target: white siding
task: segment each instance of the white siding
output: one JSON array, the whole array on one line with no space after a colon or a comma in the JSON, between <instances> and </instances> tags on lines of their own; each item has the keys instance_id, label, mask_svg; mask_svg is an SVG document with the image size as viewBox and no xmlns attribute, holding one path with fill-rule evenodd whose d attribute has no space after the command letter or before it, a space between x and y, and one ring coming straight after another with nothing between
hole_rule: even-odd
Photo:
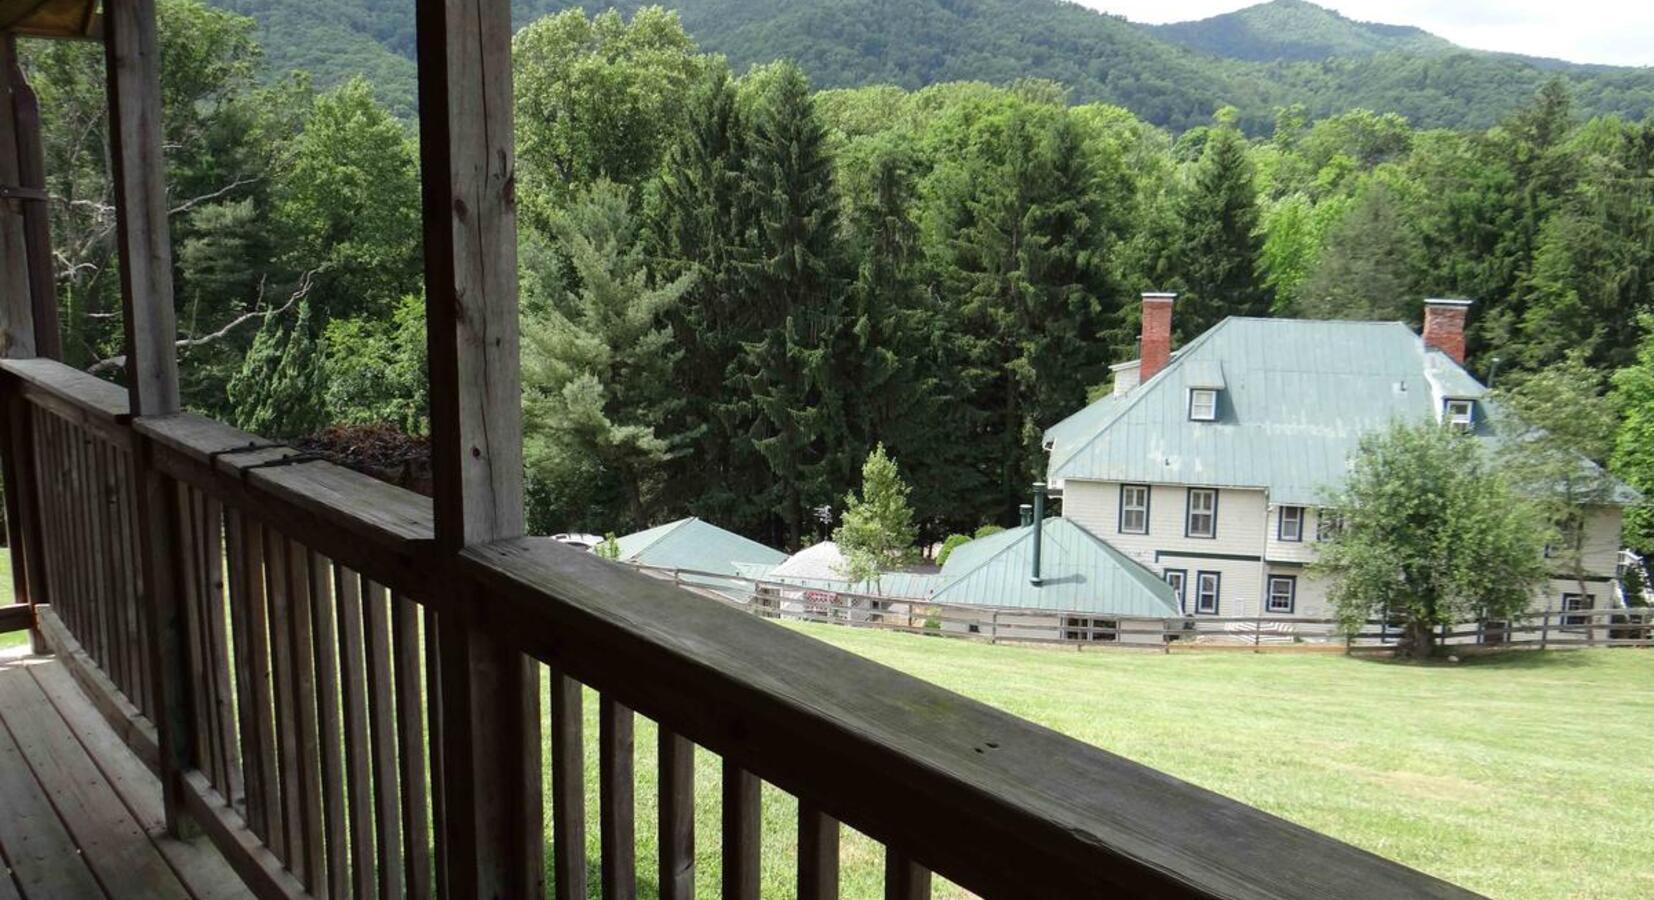
<instances>
[{"instance_id":1,"label":"white siding","mask_svg":"<svg viewBox=\"0 0 1654 900\"><path fill-rule=\"evenodd\" d=\"M1064 484L1063 515L1157 573L1170 568L1188 571L1188 609L1192 612L1197 572L1221 573L1220 617L1256 616L1260 601L1267 515L1264 493L1260 490L1220 489L1218 498L1216 538L1208 539L1184 536L1188 486L1161 484L1151 485L1148 534L1121 534L1119 528L1120 483L1070 480ZM1228 556L1252 557L1244 560L1220 558Z\"/></svg>"},{"instance_id":2,"label":"white siding","mask_svg":"<svg viewBox=\"0 0 1654 900\"><path fill-rule=\"evenodd\" d=\"M1279 540L1281 505L1272 504L1269 509L1265 533L1266 541L1264 555L1269 562L1291 562L1308 563L1314 561L1316 555L1318 512L1313 506L1304 508L1303 518L1302 539L1297 542Z\"/></svg>"}]
</instances>

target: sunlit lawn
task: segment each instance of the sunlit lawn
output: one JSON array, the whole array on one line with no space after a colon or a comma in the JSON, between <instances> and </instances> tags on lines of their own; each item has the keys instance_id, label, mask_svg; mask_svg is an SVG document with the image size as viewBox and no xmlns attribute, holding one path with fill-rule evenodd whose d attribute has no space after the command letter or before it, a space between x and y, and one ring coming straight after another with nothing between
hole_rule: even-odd
<instances>
[{"instance_id":1,"label":"sunlit lawn","mask_svg":"<svg viewBox=\"0 0 1654 900\"><path fill-rule=\"evenodd\" d=\"M14 596L11 569L11 556L9 548L0 549L0 607L14 603ZM0 651L27 644L29 636L25 630L0 634Z\"/></svg>"},{"instance_id":2,"label":"sunlit lawn","mask_svg":"<svg viewBox=\"0 0 1654 900\"><path fill-rule=\"evenodd\" d=\"M1654 897L1654 651L1622 650L1522 653L1458 665L1417 666L1325 655L1144 654L1016 648L825 626L790 625L814 636L1493 897ZM797 814L790 799L773 790L765 794L764 896L793 896ZM717 896L719 768L714 756L697 753L697 835L699 895ZM640 719L637 737L639 877L645 895L655 894L655 735ZM882 849L847 834L843 863L844 897L879 897ZM590 872L596 897L596 699L587 695Z\"/></svg>"}]
</instances>

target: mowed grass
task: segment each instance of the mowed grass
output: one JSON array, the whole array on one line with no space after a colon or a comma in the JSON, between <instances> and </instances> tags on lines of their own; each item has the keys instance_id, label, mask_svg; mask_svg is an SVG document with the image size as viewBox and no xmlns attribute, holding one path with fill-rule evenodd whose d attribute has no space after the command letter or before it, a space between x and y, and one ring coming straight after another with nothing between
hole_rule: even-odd
<instances>
[{"instance_id":1,"label":"mowed grass","mask_svg":"<svg viewBox=\"0 0 1654 900\"><path fill-rule=\"evenodd\" d=\"M14 586L12 581L11 552L9 547L0 551L0 607L14 603ZM28 644L28 631L15 631L17 632L0 633L0 651Z\"/></svg>"},{"instance_id":2,"label":"mowed grass","mask_svg":"<svg viewBox=\"0 0 1654 900\"><path fill-rule=\"evenodd\" d=\"M1331 655L1148 654L1016 648L818 625L788 624L792 628L1479 892L1500 898L1621 898L1654 896L1654 767L1647 755L1654 722L1654 652L1610 650L1515 654L1452 665L1420 666ZM768 787L764 794L763 896L795 897L796 802ZM641 895L656 896L656 735L652 724L639 717L636 733L638 873ZM719 894L720 764L713 754L696 751L697 894ZM841 859L843 897L881 897L883 847L846 829ZM597 698L586 693L589 894L598 897ZM959 889L938 881L936 897L961 896Z\"/></svg>"},{"instance_id":3,"label":"mowed grass","mask_svg":"<svg viewBox=\"0 0 1654 900\"><path fill-rule=\"evenodd\" d=\"M1336 655L1150 654L1018 648L819 625L791 625L812 636L1471 889L1499 898L1621 898L1654 896L1654 669L1654 652L1632 649L1509 654L1457 664L1417 665Z\"/></svg>"}]
</instances>

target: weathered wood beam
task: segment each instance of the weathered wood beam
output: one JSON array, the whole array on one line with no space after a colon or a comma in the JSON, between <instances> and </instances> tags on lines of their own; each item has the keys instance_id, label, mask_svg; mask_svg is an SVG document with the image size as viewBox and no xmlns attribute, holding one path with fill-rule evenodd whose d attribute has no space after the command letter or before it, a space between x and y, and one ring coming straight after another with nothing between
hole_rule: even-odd
<instances>
[{"instance_id":1,"label":"weathered wood beam","mask_svg":"<svg viewBox=\"0 0 1654 900\"><path fill-rule=\"evenodd\" d=\"M52 257L48 204L43 200L23 203L24 232L30 288L35 356L61 360L61 338L54 266ZM22 69L15 50L15 38L7 36L5 52L9 57L9 77L18 150L19 187L45 195L46 174L39 102Z\"/></svg>"},{"instance_id":2,"label":"weathered wood beam","mask_svg":"<svg viewBox=\"0 0 1654 900\"><path fill-rule=\"evenodd\" d=\"M12 197L0 201L0 356L11 358L26 358L35 356L36 348L24 212L26 206L35 201ZM5 74L11 72L15 43L8 38L0 41L0 188L15 188L21 185L20 143L9 81Z\"/></svg>"},{"instance_id":3,"label":"weathered wood beam","mask_svg":"<svg viewBox=\"0 0 1654 900\"><path fill-rule=\"evenodd\" d=\"M172 261L165 180L160 89L160 58L156 29L154 0L107 0L105 38L113 168L127 353L126 371L133 415L162 416L179 410L179 389L175 354L176 316L173 301Z\"/></svg>"},{"instance_id":4,"label":"weathered wood beam","mask_svg":"<svg viewBox=\"0 0 1654 900\"><path fill-rule=\"evenodd\" d=\"M417 0L421 156L436 542L444 554L524 532L523 471L517 291L510 0ZM447 897L539 896L543 891L543 840L537 667L474 618L478 598L462 596L437 616L441 781L433 786L444 821L439 823Z\"/></svg>"},{"instance_id":5,"label":"weathered wood beam","mask_svg":"<svg viewBox=\"0 0 1654 900\"><path fill-rule=\"evenodd\" d=\"M154 0L106 0L105 42L113 174L126 346L126 372L131 415L156 418L177 413L180 407L175 345L176 332L160 97L160 60ZM191 715L190 650L180 589L186 581L179 550L182 533L175 484L155 465L155 445L146 439L135 447L136 500L142 576L142 597L149 610L149 655L167 831L177 837L192 832L185 777L193 765L195 719Z\"/></svg>"}]
</instances>

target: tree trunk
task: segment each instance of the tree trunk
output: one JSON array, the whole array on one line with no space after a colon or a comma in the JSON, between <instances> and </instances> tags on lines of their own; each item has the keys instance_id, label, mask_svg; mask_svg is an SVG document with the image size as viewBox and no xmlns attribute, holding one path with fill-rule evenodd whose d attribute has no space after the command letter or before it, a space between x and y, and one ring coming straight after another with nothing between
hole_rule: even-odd
<instances>
[{"instance_id":1,"label":"tree trunk","mask_svg":"<svg viewBox=\"0 0 1654 900\"><path fill-rule=\"evenodd\" d=\"M1402 655L1412 659L1426 659L1433 655L1436 639L1435 629L1430 622L1420 619L1414 619L1407 622L1402 640L1397 646Z\"/></svg>"}]
</instances>

